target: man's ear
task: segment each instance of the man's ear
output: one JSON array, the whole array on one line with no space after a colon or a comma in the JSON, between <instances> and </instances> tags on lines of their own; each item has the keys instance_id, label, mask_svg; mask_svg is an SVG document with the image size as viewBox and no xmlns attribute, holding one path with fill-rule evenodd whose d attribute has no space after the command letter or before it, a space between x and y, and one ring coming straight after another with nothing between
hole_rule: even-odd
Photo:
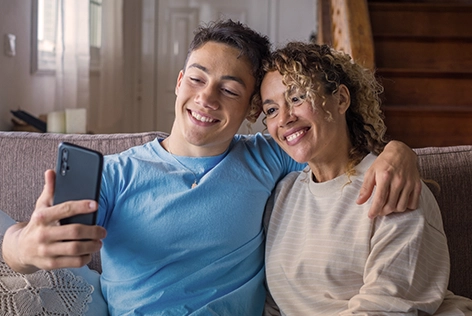
<instances>
[{"instance_id":1,"label":"man's ear","mask_svg":"<svg viewBox=\"0 0 472 316\"><path fill-rule=\"evenodd\" d=\"M340 114L344 114L347 110L349 107L351 103L350 92L348 88L345 85L341 84L338 89L338 96L339 94L338 103L338 110Z\"/></svg>"},{"instance_id":2,"label":"man's ear","mask_svg":"<svg viewBox=\"0 0 472 316\"><path fill-rule=\"evenodd\" d=\"M175 93L177 96L178 92L179 88L180 88L182 79L184 74L183 70L182 69L179 73L176 84L175 89Z\"/></svg>"}]
</instances>

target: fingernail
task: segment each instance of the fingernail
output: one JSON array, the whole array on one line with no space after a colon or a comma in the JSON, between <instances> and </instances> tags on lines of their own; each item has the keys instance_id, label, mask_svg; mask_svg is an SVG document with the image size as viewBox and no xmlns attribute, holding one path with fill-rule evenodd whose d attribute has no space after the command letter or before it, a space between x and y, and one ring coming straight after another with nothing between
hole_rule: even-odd
<instances>
[{"instance_id":1,"label":"fingernail","mask_svg":"<svg viewBox=\"0 0 472 316\"><path fill-rule=\"evenodd\" d=\"M95 201L91 201L89 204L89 208L92 209L96 209L97 207L97 203Z\"/></svg>"}]
</instances>

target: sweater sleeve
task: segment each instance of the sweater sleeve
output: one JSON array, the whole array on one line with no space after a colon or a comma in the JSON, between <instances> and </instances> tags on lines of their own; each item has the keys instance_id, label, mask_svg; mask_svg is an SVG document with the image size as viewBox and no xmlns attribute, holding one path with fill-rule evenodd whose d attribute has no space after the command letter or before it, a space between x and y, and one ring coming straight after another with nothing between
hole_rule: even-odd
<instances>
[{"instance_id":1,"label":"sweater sleeve","mask_svg":"<svg viewBox=\"0 0 472 316\"><path fill-rule=\"evenodd\" d=\"M373 223L373 235L371 239L370 253L366 261L364 273L364 285L360 288L359 293L350 299L347 310L339 315L417 315L420 310L432 315L440 305L446 293L450 267L446 236L444 234L440 210L431 192L423 182L420 208L414 211L396 214L376 219Z\"/></svg>"}]
</instances>

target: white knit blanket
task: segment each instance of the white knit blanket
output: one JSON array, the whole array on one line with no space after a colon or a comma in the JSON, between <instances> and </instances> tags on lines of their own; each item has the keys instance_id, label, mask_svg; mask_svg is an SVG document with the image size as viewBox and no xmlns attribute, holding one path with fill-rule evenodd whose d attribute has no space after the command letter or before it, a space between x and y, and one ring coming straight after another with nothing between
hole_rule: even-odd
<instances>
[{"instance_id":1,"label":"white knit blanket","mask_svg":"<svg viewBox=\"0 0 472 316\"><path fill-rule=\"evenodd\" d=\"M24 316L35 315L35 316L46 315L63 316L82 315L88 310L88 305L92 300L93 286L89 285L82 277L75 275L67 269L61 269L49 271L39 271L35 273L26 275L20 274L10 269L8 265L4 262L2 257L0 257L0 316L20 315Z\"/></svg>"}]
</instances>

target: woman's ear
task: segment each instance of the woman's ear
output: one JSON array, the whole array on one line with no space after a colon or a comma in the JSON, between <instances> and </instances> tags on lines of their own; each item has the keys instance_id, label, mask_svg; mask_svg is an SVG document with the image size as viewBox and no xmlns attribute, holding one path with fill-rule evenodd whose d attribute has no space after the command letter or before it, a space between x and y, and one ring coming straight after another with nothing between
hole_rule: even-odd
<instances>
[{"instance_id":1,"label":"woman's ear","mask_svg":"<svg viewBox=\"0 0 472 316\"><path fill-rule=\"evenodd\" d=\"M347 110L349 107L351 103L350 92L348 88L344 85L342 83L339 87L338 92L339 96L338 101L338 110L340 114L344 114Z\"/></svg>"}]
</instances>

